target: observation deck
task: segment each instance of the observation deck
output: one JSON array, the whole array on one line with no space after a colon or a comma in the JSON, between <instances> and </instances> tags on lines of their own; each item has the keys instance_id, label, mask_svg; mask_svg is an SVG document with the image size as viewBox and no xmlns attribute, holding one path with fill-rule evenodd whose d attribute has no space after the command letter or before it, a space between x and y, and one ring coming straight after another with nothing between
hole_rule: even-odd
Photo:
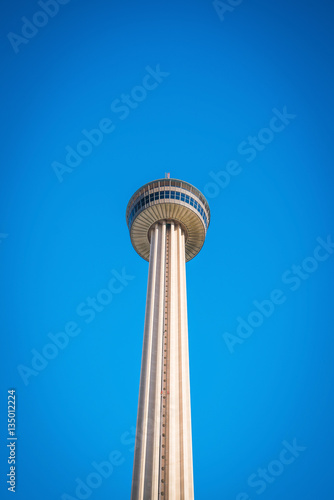
<instances>
[{"instance_id":1,"label":"observation deck","mask_svg":"<svg viewBox=\"0 0 334 500\"><path fill-rule=\"evenodd\" d=\"M185 257L187 262L198 254L204 243L206 234L210 221L210 209L207 200L199 190L189 183L176 179L164 178L147 183L135 192L127 205L126 218L132 244L139 255L149 262L150 250L150 229L157 222L178 222L185 232Z\"/></svg>"}]
</instances>

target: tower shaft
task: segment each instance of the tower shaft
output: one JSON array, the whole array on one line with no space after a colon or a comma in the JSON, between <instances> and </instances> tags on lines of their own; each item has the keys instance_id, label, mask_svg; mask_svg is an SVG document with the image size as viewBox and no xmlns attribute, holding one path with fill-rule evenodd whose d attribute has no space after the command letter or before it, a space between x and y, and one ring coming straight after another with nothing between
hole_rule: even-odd
<instances>
[{"instance_id":1,"label":"tower shaft","mask_svg":"<svg viewBox=\"0 0 334 500\"><path fill-rule=\"evenodd\" d=\"M150 253L141 373L131 500L194 500L192 453L190 397L187 309L185 260L185 232L178 222L158 221L152 227L150 233Z\"/></svg>"}]
</instances>

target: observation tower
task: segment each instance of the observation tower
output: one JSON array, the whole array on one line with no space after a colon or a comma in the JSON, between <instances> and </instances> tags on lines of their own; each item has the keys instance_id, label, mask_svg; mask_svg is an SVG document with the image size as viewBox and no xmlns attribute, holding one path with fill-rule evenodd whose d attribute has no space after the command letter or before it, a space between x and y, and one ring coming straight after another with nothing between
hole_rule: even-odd
<instances>
[{"instance_id":1,"label":"observation tower","mask_svg":"<svg viewBox=\"0 0 334 500\"><path fill-rule=\"evenodd\" d=\"M207 201L200 191L187 182L170 178L168 173L168 178L156 180L146 184L136 191L128 203L126 217L132 244L139 255L149 262L149 267L139 397L132 485L131 500L194 500L193 476L191 421L187 308L185 263L197 255L203 246L210 219L210 209Z\"/></svg>"}]
</instances>

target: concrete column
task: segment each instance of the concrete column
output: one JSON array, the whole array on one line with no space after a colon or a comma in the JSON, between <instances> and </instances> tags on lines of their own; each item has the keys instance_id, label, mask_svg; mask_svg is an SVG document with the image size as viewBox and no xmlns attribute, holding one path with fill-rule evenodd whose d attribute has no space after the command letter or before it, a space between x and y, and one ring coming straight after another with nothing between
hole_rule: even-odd
<instances>
[{"instance_id":1,"label":"concrete column","mask_svg":"<svg viewBox=\"0 0 334 500\"><path fill-rule=\"evenodd\" d=\"M193 479L190 400L187 312L185 263L185 235L179 223L159 222L151 230L150 257L142 360L132 489L131 500L194 500ZM167 343L166 375L164 375L164 337ZM161 432L167 436L166 447L162 449ZM163 411L166 416L166 425L163 429L161 417ZM168 485L162 482L162 477L168 477ZM167 321L167 327L164 334L164 321ZM169 257L166 271L166 253ZM165 307L168 312L165 319Z\"/></svg>"},{"instance_id":2,"label":"concrete column","mask_svg":"<svg viewBox=\"0 0 334 500\"><path fill-rule=\"evenodd\" d=\"M181 419L180 427L181 431L181 447L182 453L181 458L183 470L182 470L181 499L194 499L193 478L192 438L191 425L190 386L189 361L188 338L187 303L186 290L186 269L185 265L184 234L180 234L179 257L180 297L179 303L180 327L180 363L181 367L180 388L180 399L182 406L180 417ZM180 233L183 231L179 228Z\"/></svg>"},{"instance_id":3,"label":"concrete column","mask_svg":"<svg viewBox=\"0 0 334 500\"><path fill-rule=\"evenodd\" d=\"M163 312L165 261L165 243L166 227L156 224L151 232L150 260L148 281L141 371L135 449L131 500L157 498L158 494L160 419L161 364L161 333L163 326Z\"/></svg>"},{"instance_id":4,"label":"concrete column","mask_svg":"<svg viewBox=\"0 0 334 500\"><path fill-rule=\"evenodd\" d=\"M168 294L170 298L169 325L168 329L170 350L169 367L169 434L169 461L168 465L169 479L168 483L169 491L169 498L179 500L180 484L180 440L181 436L180 431L180 405L179 384L180 370L179 347L180 323L179 311L180 281L179 282L178 247L179 242L178 233L178 227L171 223L170 228L170 288Z\"/></svg>"}]
</instances>

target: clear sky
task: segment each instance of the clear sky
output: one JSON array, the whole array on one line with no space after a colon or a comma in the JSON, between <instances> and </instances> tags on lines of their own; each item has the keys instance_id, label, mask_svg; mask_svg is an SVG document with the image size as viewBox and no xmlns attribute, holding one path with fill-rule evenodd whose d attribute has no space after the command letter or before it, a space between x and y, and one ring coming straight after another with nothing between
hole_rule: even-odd
<instances>
[{"instance_id":1,"label":"clear sky","mask_svg":"<svg viewBox=\"0 0 334 500\"><path fill-rule=\"evenodd\" d=\"M332 146L333 118L333 7L331 2L254 0L141 2L94 0L11 1L1 6L1 188L0 206L1 334L1 498L11 498L3 477L9 472L7 438L7 390L15 388L17 401L16 492L16 500L130 499L133 457L133 433L136 422L148 265L132 248L125 220L126 203L138 187L169 172L173 177L191 182L207 196L213 216L202 252L187 265L189 333L195 499L252 500L331 499L333 451L333 282L334 254Z\"/></svg>"}]
</instances>

